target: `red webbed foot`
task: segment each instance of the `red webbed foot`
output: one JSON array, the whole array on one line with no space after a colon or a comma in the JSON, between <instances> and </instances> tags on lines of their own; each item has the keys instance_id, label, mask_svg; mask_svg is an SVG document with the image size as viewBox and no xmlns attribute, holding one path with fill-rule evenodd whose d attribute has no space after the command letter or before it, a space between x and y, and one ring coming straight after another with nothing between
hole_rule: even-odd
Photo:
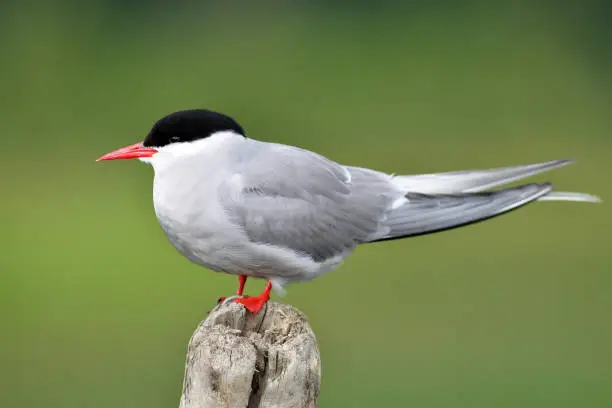
<instances>
[{"instance_id":1,"label":"red webbed foot","mask_svg":"<svg viewBox=\"0 0 612 408\"><path fill-rule=\"evenodd\" d=\"M265 304L270 298L270 292L272 288L271 282L268 282L263 293L261 295L252 297L249 296L241 298L235 299L234 302L242 304L249 311L254 314L256 314L262 309Z\"/></svg>"}]
</instances>

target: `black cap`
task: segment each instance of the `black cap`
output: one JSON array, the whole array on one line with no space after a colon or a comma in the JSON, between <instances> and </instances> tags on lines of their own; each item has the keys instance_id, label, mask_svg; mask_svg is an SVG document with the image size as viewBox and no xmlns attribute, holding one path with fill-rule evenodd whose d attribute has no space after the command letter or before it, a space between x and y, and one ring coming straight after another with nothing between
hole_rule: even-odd
<instances>
[{"instance_id":1,"label":"black cap","mask_svg":"<svg viewBox=\"0 0 612 408\"><path fill-rule=\"evenodd\" d=\"M245 136L244 130L235 120L230 117L220 113L203 109L194 109L174 112L164 117L156 122L149 133L143 141L143 146L150 147L160 147L175 143L188 142L206 138L217 132L224 131L232 131L238 134Z\"/></svg>"}]
</instances>

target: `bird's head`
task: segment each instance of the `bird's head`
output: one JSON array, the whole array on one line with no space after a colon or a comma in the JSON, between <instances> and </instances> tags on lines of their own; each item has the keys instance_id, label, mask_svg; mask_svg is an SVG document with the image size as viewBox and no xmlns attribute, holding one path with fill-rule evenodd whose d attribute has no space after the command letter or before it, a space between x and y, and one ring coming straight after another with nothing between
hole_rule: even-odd
<instances>
[{"instance_id":1,"label":"bird's head","mask_svg":"<svg viewBox=\"0 0 612 408\"><path fill-rule=\"evenodd\" d=\"M203 109L194 109L175 112L162 118L155 123L143 142L127 146L108 153L97 159L97 161L128 159L136 158L154 165L157 160L171 160L196 153L202 148L207 147L202 141L220 140L224 137L239 136L244 137L245 133L242 127L232 118L223 114Z\"/></svg>"}]
</instances>

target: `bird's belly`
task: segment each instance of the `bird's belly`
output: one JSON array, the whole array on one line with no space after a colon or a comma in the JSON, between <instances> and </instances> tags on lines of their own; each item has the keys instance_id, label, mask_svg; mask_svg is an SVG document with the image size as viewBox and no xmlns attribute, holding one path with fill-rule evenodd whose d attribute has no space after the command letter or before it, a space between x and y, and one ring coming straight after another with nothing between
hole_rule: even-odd
<instances>
[{"instance_id":1,"label":"bird's belly","mask_svg":"<svg viewBox=\"0 0 612 408\"><path fill-rule=\"evenodd\" d=\"M230 265L224 265L219 256L230 243L223 236L215 226L205 225L200 225L196 227L190 225L176 220L166 218L162 215L158 214L158 218L162 229L168 240L178 252L193 262L219 272L234 273Z\"/></svg>"},{"instance_id":2,"label":"bird's belly","mask_svg":"<svg viewBox=\"0 0 612 408\"><path fill-rule=\"evenodd\" d=\"M225 223L204 225L200 224L197 229L174 220L166 219L158 214L160 224L169 241L177 251L194 263L215 271L231 274L251 276L277 280L285 282L307 281L333 269L341 264L345 256L325 262L316 262L310 258L285 249L251 242L237 229L229 229Z\"/></svg>"}]
</instances>

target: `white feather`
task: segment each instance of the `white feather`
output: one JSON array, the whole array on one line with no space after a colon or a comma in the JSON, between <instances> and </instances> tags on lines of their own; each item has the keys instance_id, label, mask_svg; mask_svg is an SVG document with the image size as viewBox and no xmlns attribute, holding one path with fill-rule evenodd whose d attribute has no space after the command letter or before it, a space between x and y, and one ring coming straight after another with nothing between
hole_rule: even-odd
<instances>
[{"instance_id":1,"label":"white feather","mask_svg":"<svg viewBox=\"0 0 612 408\"><path fill-rule=\"evenodd\" d=\"M598 203L602 202L600 197L584 193L566 192L561 192L553 191L544 196L539 198L538 201L563 201L586 202Z\"/></svg>"}]
</instances>

